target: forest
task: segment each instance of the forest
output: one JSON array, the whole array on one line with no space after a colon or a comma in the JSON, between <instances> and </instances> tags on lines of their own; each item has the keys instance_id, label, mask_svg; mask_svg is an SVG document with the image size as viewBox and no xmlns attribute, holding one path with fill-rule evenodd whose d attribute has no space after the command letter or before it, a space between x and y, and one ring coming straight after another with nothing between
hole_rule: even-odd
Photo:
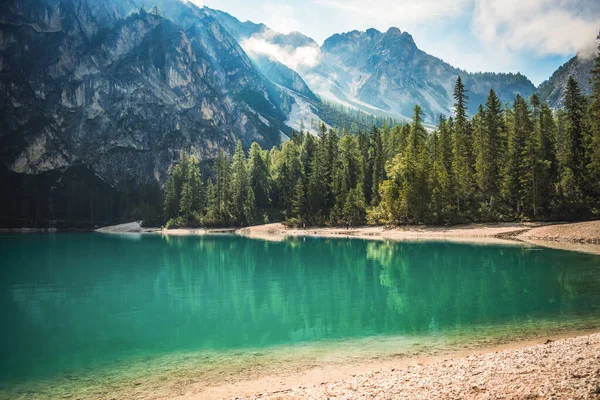
<instances>
[{"instance_id":1,"label":"forest","mask_svg":"<svg viewBox=\"0 0 600 400\"><path fill-rule=\"evenodd\" d=\"M367 118L359 111L360 122L333 129L321 125L318 136L302 131L292 133L291 139L271 149L262 149L256 142L246 151L238 141L232 158L222 151L212 160L200 160L184 152L172 167L162 189L156 181L149 183L123 182L115 187L106 183L86 165L76 165L65 171L55 171L37 175L16 174L0 167L0 181L7 189L0 198L0 227L56 227L60 229L83 229L142 219L145 226L187 227L242 226L280 221L292 226L318 225L353 226L364 224L455 224L472 222L585 220L600 218L600 54L591 73L593 88L591 96L583 96L575 79L568 79L563 109L553 110L534 95L527 99L517 94L512 103L503 105L492 89L474 116L468 117L469 96L460 77L455 81L453 117L440 116L437 125L424 124L421 106L415 105L412 120L408 123L379 117ZM353 117L348 110L331 106L332 112Z\"/></svg>"},{"instance_id":2,"label":"forest","mask_svg":"<svg viewBox=\"0 0 600 400\"><path fill-rule=\"evenodd\" d=\"M454 115L448 118L440 116L436 129L430 131L424 126L422 108L415 104L412 122L390 126L386 124L353 134L347 129L327 129L323 124L317 137L301 131L293 133L291 140L267 151L254 142L246 155L239 141L231 161L222 151L218 154L213 169L205 178L201 175L198 158L182 153L181 162L172 168L164 187L162 216L167 228L189 226L240 226L283 220L290 226L318 225L351 226L365 224L451 224L480 221L579 220L600 217L600 54L592 71L593 91L591 97L585 97L573 77L568 80L563 109L553 110L535 95L526 99L517 94L512 104L502 104L492 89L472 119L468 115L467 108L469 96L459 76L454 89Z\"/></svg>"}]
</instances>

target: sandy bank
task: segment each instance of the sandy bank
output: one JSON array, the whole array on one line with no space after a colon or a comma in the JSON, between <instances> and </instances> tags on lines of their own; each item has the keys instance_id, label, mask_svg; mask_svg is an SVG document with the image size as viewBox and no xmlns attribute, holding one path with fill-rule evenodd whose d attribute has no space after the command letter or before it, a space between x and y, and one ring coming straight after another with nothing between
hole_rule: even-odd
<instances>
[{"instance_id":1,"label":"sandy bank","mask_svg":"<svg viewBox=\"0 0 600 400\"><path fill-rule=\"evenodd\" d=\"M227 233L231 234L235 233L236 228L217 228L213 229L197 228L171 229L168 230L154 227L141 227L141 221L132 222L100 228L95 230L95 232L106 233L158 233L164 235L176 236L193 235L201 235L212 234Z\"/></svg>"},{"instance_id":2,"label":"sandy bank","mask_svg":"<svg viewBox=\"0 0 600 400\"><path fill-rule=\"evenodd\" d=\"M142 228L139 222L135 222L101 228L95 232L114 233L159 233L165 235L200 235L226 233L242 235L251 238L273 241L282 241L289 237L310 236L341 238L357 238L375 240L415 241L422 240L440 240L486 244L518 244L529 243L558 249L600 254L600 220L576 223L500 223L470 224L447 227L433 226L403 226L395 227L367 226L348 229L332 227L308 228L304 229L286 228L281 222L242 228L198 229L178 229L162 230L158 228Z\"/></svg>"},{"instance_id":3,"label":"sandy bank","mask_svg":"<svg viewBox=\"0 0 600 400\"><path fill-rule=\"evenodd\" d=\"M356 238L390 240L448 240L459 241L496 242L508 238L513 238L522 232L538 226L540 224L524 223L472 224L448 227L432 226L406 226L392 227L370 226L351 228L332 228L328 227L299 229L295 228L286 228L282 223L266 224L239 229L236 233L250 237L274 240L282 240L287 237L295 236L345 237Z\"/></svg>"},{"instance_id":4,"label":"sandy bank","mask_svg":"<svg viewBox=\"0 0 600 400\"><path fill-rule=\"evenodd\" d=\"M521 233L518 237L523 239L568 242L590 243L595 244L600 244L600 221L590 221L586 222L555 224L544 226L536 227Z\"/></svg>"},{"instance_id":5,"label":"sandy bank","mask_svg":"<svg viewBox=\"0 0 600 400\"><path fill-rule=\"evenodd\" d=\"M160 228L155 228L149 227L151 228L142 227L141 224L142 221L135 221L133 222L127 223L100 228L95 230L96 232L107 233L147 233L160 232Z\"/></svg>"},{"instance_id":6,"label":"sandy bank","mask_svg":"<svg viewBox=\"0 0 600 400\"><path fill-rule=\"evenodd\" d=\"M600 254L600 221L591 221L578 223L555 223L551 224L533 223L503 223L471 224L448 227L428 226L372 227L360 227L348 229L342 228L323 228L289 229L279 223L255 226L240 229L236 233L254 238L278 241L295 236L346 237L370 239L408 241L423 240L441 240L487 244L529 243L558 249L578 251L596 254Z\"/></svg>"},{"instance_id":7,"label":"sandy bank","mask_svg":"<svg viewBox=\"0 0 600 400\"><path fill-rule=\"evenodd\" d=\"M341 380L253 394L241 398L267 398L272 399L295 398L327 399L334 398L400 398L423 399L439 398L446 399L518 398L522 399L545 398L577 398L600 399L600 333L546 342L537 345L451 359L442 359L429 364L423 363L397 368L389 367L366 373L353 374ZM187 400L194 397L181 396Z\"/></svg>"}]
</instances>

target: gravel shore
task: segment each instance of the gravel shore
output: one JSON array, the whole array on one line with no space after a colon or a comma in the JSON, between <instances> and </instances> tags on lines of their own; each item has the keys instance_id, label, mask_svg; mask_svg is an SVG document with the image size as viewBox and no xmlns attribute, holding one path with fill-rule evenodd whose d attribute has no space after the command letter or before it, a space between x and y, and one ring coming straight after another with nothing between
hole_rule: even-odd
<instances>
[{"instance_id":1,"label":"gravel shore","mask_svg":"<svg viewBox=\"0 0 600 400\"><path fill-rule=\"evenodd\" d=\"M290 229L279 223L260 225L239 229L236 233L250 237L273 241L279 241L289 237L310 235L324 237L347 237L378 240L412 241L419 240L441 240L487 244L511 244L528 243L565 250L569 250L600 254L600 220L576 223L493 223L460 225L447 227L439 226L401 226L395 227L367 226L348 229L327 227L323 228Z\"/></svg>"},{"instance_id":2,"label":"gravel shore","mask_svg":"<svg viewBox=\"0 0 600 400\"><path fill-rule=\"evenodd\" d=\"M489 223L460 225L447 227L441 226L402 226L394 227L372 226L355 227L349 229L336 227L286 228L282 223L275 223L253 226L239 229L233 228L211 229L200 228L178 229L165 230L160 228L142 227L140 221L99 228L97 232L111 233L140 232L150 232L174 235L199 235L211 233L234 233L245 236L270 240L282 240L290 236L297 236L314 235L326 237L347 237L394 240L442 239L455 240L472 240L477 241L499 239L537 240L582 243L600 244L600 221L591 221L575 223Z\"/></svg>"},{"instance_id":3,"label":"gravel shore","mask_svg":"<svg viewBox=\"0 0 600 400\"><path fill-rule=\"evenodd\" d=\"M184 400L227 397L237 395L236 399L286 399L290 398L325 399L556 399L600 399L600 332L586 335L487 353L441 359L430 362L415 361L410 365L400 363L373 365L373 369L356 369L306 380L306 375L284 378L275 373L258 382L245 384L234 379L230 387L190 392L176 396L167 395L158 397ZM560 249L600 254L600 220L591 222L546 224L526 223L474 224L450 227L407 226L390 228L380 227L287 229L284 225L277 223L238 229L236 234L264 240L279 241L296 236L347 237L380 240L442 240L487 243L522 244L523 242ZM181 229L167 234L189 235L210 233L206 231ZM255 392L264 389L272 391Z\"/></svg>"},{"instance_id":4,"label":"gravel shore","mask_svg":"<svg viewBox=\"0 0 600 400\"><path fill-rule=\"evenodd\" d=\"M438 361L432 364L411 366L403 368L374 371L370 373L354 375L342 380L310 386L300 386L275 392L258 393L244 398L278 399L297 398L326 399L383 399L394 398L429 399L600 399L600 333L559 340L533 346L456 359Z\"/></svg>"}]
</instances>

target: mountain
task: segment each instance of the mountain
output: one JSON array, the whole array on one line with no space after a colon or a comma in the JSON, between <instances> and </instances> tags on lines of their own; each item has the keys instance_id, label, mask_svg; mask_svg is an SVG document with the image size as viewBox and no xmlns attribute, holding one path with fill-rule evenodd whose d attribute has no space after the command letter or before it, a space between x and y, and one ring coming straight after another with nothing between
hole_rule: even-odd
<instances>
[{"instance_id":1,"label":"mountain","mask_svg":"<svg viewBox=\"0 0 600 400\"><path fill-rule=\"evenodd\" d=\"M232 150L236 140L240 138L247 147L253 140L268 148L279 143L287 114L284 103L289 96L260 72L232 36L217 21L194 6L178 2L178 18L187 23L178 24L162 16L143 11L130 13L138 4L125 1L65 0L11 1L5 3L0 16L0 74L1 106L0 158L4 166L14 172L32 174L82 164L88 165L93 172L112 185L131 179L140 181L162 180L182 149L198 155L203 160L214 157L218 149Z\"/></svg>"},{"instance_id":2,"label":"mountain","mask_svg":"<svg viewBox=\"0 0 600 400\"><path fill-rule=\"evenodd\" d=\"M374 29L337 34L325 40L321 48L321 62L315 67L302 69L300 73L312 89L323 98L372 112L382 112L397 116L411 117L414 104L421 104L428 121L435 121L440 114L451 114L453 101L452 94L457 75L462 77L469 92L469 111L474 114L479 104L485 101L490 88L494 89L502 101L512 101L517 92L526 97L535 92L535 86L522 74L469 73L456 68L443 61L420 50L415 43L411 35L396 28L391 28L384 33Z\"/></svg>"},{"instance_id":3,"label":"mountain","mask_svg":"<svg viewBox=\"0 0 600 400\"><path fill-rule=\"evenodd\" d=\"M551 107L556 109L562 107L564 102L564 97L565 91L569 77L572 76L577 82L584 95L591 95L593 89L590 80L590 72L594 64L594 58L586 55L578 54L554 71L549 79L543 82L538 89L538 94L541 100L547 102Z\"/></svg>"},{"instance_id":4,"label":"mountain","mask_svg":"<svg viewBox=\"0 0 600 400\"><path fill-rule=\"evenodd\" d=\"M204 7L205 11L216 18L240 43L266 76L288 89L295 90L288 82L301 82L322 99L377 115L405 119L411 118L415 103L421 105L428 121L435 122L440 114L451 115L453 100L452 95L456 78L460 75L470 93L469 111L474 114L479 104L484 103L490 89L494 89L502 102L511 102L517 93L527 97L535 92L536 88L526 77L520 74L488 73L468 73L420 50L410 34L393 27L384 33L372 28L365 31L353 31L331 36L319 47L315 41L299 33L281 34L270 30L266 25L242 22L226 13ZM307 62L297 62L298 54L316 54ZM284 63L289 67L289 71L273 74L273 70L281 70ZM268 60L275 65L266 66L260 58ZM311 97L304 89L302 94ZM291 78L296 72L298 77Z\"/></svg>"},{"instance_id":5,"label":"mountain","mask_svg":"<svg viewBox=\"0 0 600 400\"><path fill-rule=\"evenodd\" d=\"M219 21L224 28L228 30L231 35L238 40L263 74L276 84L316 101L318 99L303 79L298 73L281 62L271 55L265 53L253 51L252 43L263 44L269 44L286 48L295 49L307 46L319 47L314 40L298 32L293 32L289 34L282 34L272 30L264 24L256 24L250 21L242 22L225 12L204 7L202 11Z\"/></svg>"}]
</instances>

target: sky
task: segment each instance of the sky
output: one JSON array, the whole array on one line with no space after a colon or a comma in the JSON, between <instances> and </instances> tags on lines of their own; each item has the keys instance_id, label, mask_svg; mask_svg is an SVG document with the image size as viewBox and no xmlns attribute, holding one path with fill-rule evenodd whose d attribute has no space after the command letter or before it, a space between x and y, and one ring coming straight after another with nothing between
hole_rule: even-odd
<instances>
[{"instance_id":1,"label":"sky","mask_svg":"<svg viewBox=\"0 0 600 400\"><path fill-rule=\"evenodd\" d=\"M249 20L258 23L263 22L272 29L284 33L298 31L314 39L320 44L330 35L355 30L365 30L372 27L385 32L392 25L411 34L419 48L459 68L472 72L482 71L523 73L536 85L548 78L552 72L579 51L590 56L595 53L595 39L600 29L600 0L278 0L191 0L198 4L225 11L243 21Z\"/></svg>"}]
</instances>

